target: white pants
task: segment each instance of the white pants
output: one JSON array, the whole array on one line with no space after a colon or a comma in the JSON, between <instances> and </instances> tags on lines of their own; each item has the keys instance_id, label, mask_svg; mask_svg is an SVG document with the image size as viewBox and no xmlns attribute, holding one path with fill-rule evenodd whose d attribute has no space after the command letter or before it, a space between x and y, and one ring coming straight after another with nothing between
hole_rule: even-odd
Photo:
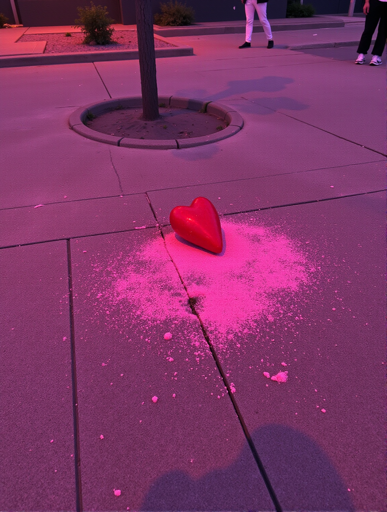
<instances>
[{"instance_id":1,"label":"white pants","mask_svg":"<svg viewBox=\"0 0 387 512\"><path fill-rule=\"evenodd\" d=\"M263 3L257 3L256 0L246 0L245 8L246 20L246 42L251 42L251 40L253 29L254 15L256 9L258 16L259 20L263 27L264 32L266 36L267 40L272 40L272 36L271 27L269 22L267 18L267 2Z\"/></svg>"}]
</instances>

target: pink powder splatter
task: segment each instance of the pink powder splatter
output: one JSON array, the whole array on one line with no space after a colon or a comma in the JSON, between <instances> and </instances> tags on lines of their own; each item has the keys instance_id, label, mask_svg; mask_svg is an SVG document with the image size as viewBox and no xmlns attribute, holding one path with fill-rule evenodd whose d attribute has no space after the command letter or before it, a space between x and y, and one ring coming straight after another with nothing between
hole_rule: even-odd
<instances>
[{"instance_id":1,"label":"pink powder splatter","mask_svg":"<svg viewBox=\"0 0 387 512\"><path fill-rule=\"evenodd\" d=\"M287 367L287 363L283 362L281 362L281 365L285 367Z\"/></svg>"},{"instance_id":2,"label":"pink powder splatter","mask_svg":"<svg viewBox=\"0 0 387 512\"><path fill-rule=\"evenodd\" d=\"M118 497L121 496L121 490L115 489L113 489L114 495Z\"/></svg>"},{"instance_id":3,"label":"pink powder splatter","mask_svg":"<svg viewBox=\"0 0 387 512\"><path fill-rule=\"evenodd\" d=\"M288 380L288 371L284 371L286 372L280 372L277 374L271 377L271 380L275 381L279 383L286 383Z\"/></svg>"},{"instance_id":4,"label":"pink powder splatter","mask_svg":"<svg viewBox=\"0 0 387 512\"><path fill-rule=\"evenodd\" d=\"M157 403L158 399L158 397L157 396L153 396L152 398L152 402L155 403Z\"/></svg>"},{"instance_id":5,"label":"pink powder splatter","mask_svg":"<svg viewBox=\"0 0 387 512\"><path fill-rule=\"evenodd\" d=\"M300 284L308 281L307 263L305 258L288 237L275 233L266 227L236 224L229 221L223 221L222 226L225 232L226 248L223 255L214 255L180 242L173 232L166 236L166 245L188 289L190 296L196 298L195 307L205 324L222 336L230 334L241 333L246 329L254 330L259 319L265 317L274 322L274 312L276 301L275 294L283 290L294 292L298 290ZM151 256L146 251L146 257Z\"/></svg>"},{"instance_id":6,"label":"pink powder splatter","mask_svg":"<svg viewBox=\"0 0 387 512\"><path fill-rule=\"evenodd\" d=\"M263 372L263 374L266 378L270 379L270 373L268 372Z\"/></svg>"},{"instance_id":7,"label":"pink powder splatter","mask_svg":"<svg viewBox=\"0 0 387 512\"><path fill-rule=\"evenodd\" d=\"M157 236L142 244L127 258L121 256L111 261L105 270L95 264L94 272L106 272L105 290L95 290L96 300L101 301L101 312L107 308L109 303L124 314L109 314L109 325L117 324L120 318L129 317L135 325L141 320L154 326L163 322L172 322L184 327L185 336L177 344L194 346L196 342L203 346L197 319L192 313L185 290L179 286L175 265L203 323L211 335L217 350L224 351L241 348L246 334L256 332L261 321L273 322L287 313L277 306L283 298L300 292L301 285L308 284L312 268L299 246L288 237L277 230L261 225L245 224L221 220L227 246L223 254L215 255L182 242L171 232L166 234L165 241ZM196 357L198 362L207 351L197 351Z\"/></svg>"},{"instance_id":8,"label":"pink powder splatter","mask_svg":"<svg viewBox=\"0 0 387 512\"><path fill-rule=\"evenodd\" d=\"M322 407L321 411L322 413L326 413L326 409L323 409Z\"/></svg>"},{"instance_id":9,"label":"pink powder splatter","mask_svg":"<svg viewBox=\"0 0 387 512\"><path fill-rule=\"evenodd\" d=\"M171 340L173 336L172 335L170 332L168 332L164 334L164 339L167 340Z\"/></svg>"},{"instance_id":10,"label":"pink powder splatter","mask_svg":"<svg viewBox=\"0 0 387 512\"><path fill-rule=\"evenodd\" d=\"M103 435L100 435L100 438L101 440L105 438L104 437Z\"/></svg>"},{"instance_id":11,"label":"pink powder splatter","mask_svg":"<svg viewBox=\"0 0 387 512\"><path fill-rule=\"evenodd\" d=\"M231 383L230 386L231 393L235 393L236 391L236 389L234 383Z\"/></svg>"}]
</instances>

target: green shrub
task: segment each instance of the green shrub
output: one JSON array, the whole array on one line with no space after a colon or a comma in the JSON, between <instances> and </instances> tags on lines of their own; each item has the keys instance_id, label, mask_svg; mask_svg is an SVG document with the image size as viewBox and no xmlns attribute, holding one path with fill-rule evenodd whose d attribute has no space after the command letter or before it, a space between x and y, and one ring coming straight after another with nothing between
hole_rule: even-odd
<instances>
[{"instance_id":1,"label":"green shrub","mask_svg":"<svg viewBox=\"0 0 387 512\"><path fill-rule=\"evenodd\" d=\"M95 6L92 1L90 7L86 7L84 8L78 7L78 11L79 19L75 20L75 28L81 28L83 33L85 34L85 38L83 42L86 44L93 42L99 45L104 45L112 42L112 36L114 29L109 26L115 21L108 17L107 7Z\"/></svg>"},{"instance_id":2,"label":"green shrub","mask_svg":"<svg viewBox=\"0 0 387 512\"><path fill-rule=\"evenodd\" d=\"M301 5L298 1L290 1L288 3L286 17L288 18L292 18L311 17L315 14L315 10L313 6L314 5L309 4L305 5Z\"/></svg>"},{"instance_id":3,"label":"green shrub","mask_svg":"<svg viewBox=\"0 0 387 512\"><path fill-rule=\"evenodd\" d=\"M4 28L4 26L8 21L8 19L4 14L0 13L0 28Z\"/></svg>"},{"instance_id":4,"label":"green shrub","mask_svg":"<svg viewBox=\"0 0 387 512\"><path fill-rule=\"evenodd\" d=\"M161 13L155 13L154 20L157 25L164 26L180 26L191 25L194 20L194 12L192 8L180 3L176 0L173 2L172 0L164 4L160 4Z\"/></svg>"}]
</instances>

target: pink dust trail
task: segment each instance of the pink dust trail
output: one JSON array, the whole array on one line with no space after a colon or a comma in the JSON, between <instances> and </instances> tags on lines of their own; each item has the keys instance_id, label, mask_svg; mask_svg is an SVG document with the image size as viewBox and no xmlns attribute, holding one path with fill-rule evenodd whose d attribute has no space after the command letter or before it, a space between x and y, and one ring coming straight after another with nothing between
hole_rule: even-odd
<instances>
[{"instance_id":1,"label":"pink dust trail","mask_svg":"<svg viewBox=\"0 0 387 512\"><path fill-rule=\"evenodd\" d=\"M222 227L225 233L226 247L224 253L215 255L180 240L171 232L165 236L166 247L191 297L195 300L195 308L207 329L223 342L217 348L226 350L233 335L256 331L258 323L264 319L271 322L281 313L278 303L282 294L292 295L300 292L300 286L308 283L311 270L310 265L300 248L287 236L263 225L242 224L222 220ZM171 264L168 259L162 238L157 238L144 244L121 274L113 276L111 300L116 303L127 301L133 306L137 319L153 323L169 321L171 324L196 320L188 305L187 296L182 286L177 288L175 279L171 280Z\"/></svg>"}]
</instances>

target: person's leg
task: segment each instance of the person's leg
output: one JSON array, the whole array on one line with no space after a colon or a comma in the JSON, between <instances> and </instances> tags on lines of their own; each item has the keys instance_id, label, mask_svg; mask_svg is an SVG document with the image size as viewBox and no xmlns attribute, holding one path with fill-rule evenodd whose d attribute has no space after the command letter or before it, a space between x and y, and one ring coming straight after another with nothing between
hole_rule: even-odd
<instances>
[{"instance_id":1,"label":"person's leg","mask_svg":"<svg viewBox=\"0 0 387 512\"><path fill-rule=\"evenodd\" d=\"M365 27L358 46L357 53L362 54L367 54L370 47L373 34L375 31L379 21L380 17L380 10L379 6L383 3L376 0L370 0L370 8L369 12L366 16Z\"/></svg>"},{"instance_id":2,"label":"person's leg","mask_svg":"<svg viewBox=\"0 0 387 512\"><path fill-rule=\"evenodd\" d=\"M372 55L375 55L381 57L383 53L385 47L387 35L387 2L379 2L380 6L380 18L377 36L372 52Z\"/></svg>"},{"instance_id":3,"label":"person's leg","mask_svg":"<svg viewBox=\"0 0 387 512\"><path fill-rule=\"evenodd\" d=\"M246 22L246 37L245 41L249 43L251 42L253 28L255 9L255 2L252 1L254 0L246 0L245 8Z\"/></svg>"},{"instance_id":4,"label":"person's leg","mask_svg":"<svg viewBox=\"0 0 387 512\"><path fill-rule=\"evenodd\" d=\"M256 4L256 8L260 23L262 24L264 32L268 41L272 41L272 33L270 24L267 18L267 2L263 3L258 3Z\"/></svg>"}]
</instances>

